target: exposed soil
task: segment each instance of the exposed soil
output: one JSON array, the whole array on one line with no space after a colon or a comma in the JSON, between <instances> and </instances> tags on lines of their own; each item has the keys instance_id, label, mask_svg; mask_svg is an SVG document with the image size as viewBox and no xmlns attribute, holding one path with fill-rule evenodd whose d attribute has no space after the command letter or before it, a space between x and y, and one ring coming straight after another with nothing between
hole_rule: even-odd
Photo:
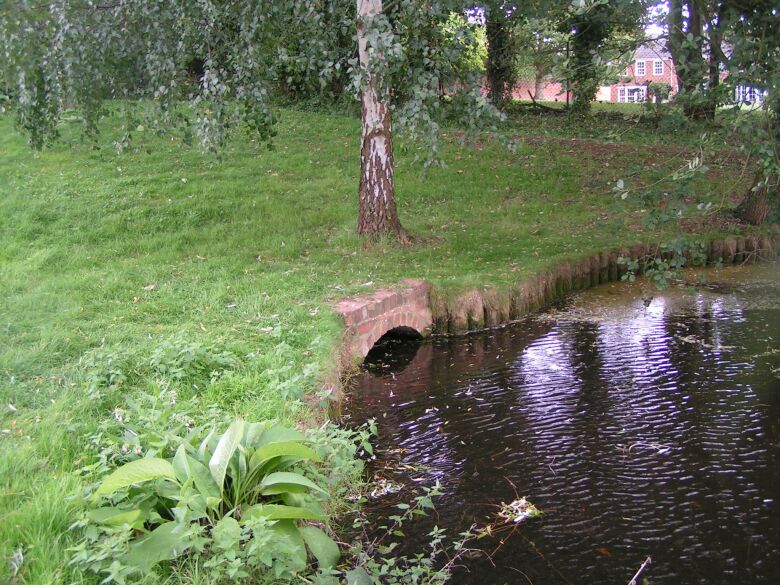
<instances>
[{"instance_id":1,"label":"exposed soil","mask_svg":"<svg viewBox=\"0 0 780 585\"><path fill-rule=\"evenodd\" d=\"M672 154L688 154L692 149L678 146L638 145L623 143L611 143L592 139L574 138L561 138L537 136L523 136L517 135L512 138L530 146L540 146L552 143L564 148L568 148L568 152L586 152L594 157L601 157L641 153L646 155L659 156L664 156Z\"/></svg>"},{"instance_id":2,"label":"exposed soil","mask_svg":"<svg viewBox=\"0 0 780 585\"><path fill-rule=\"evenodd\" d=\"M737 231L737 229L749 227L746 223L740 220L728 210L722 210L710 214L695 217L685 218L679 221L680 228L683 232L693 234L711 231Z\"/></svg>"}]
</instances>

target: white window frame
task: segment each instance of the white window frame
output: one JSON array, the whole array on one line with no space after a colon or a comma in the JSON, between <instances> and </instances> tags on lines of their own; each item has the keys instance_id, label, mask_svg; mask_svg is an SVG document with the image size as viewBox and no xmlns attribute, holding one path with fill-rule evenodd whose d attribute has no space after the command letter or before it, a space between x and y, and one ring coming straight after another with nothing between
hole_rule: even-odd
<instances>
[{"instance_id":1,"label":"white window frame","mask_svg":"<svg viewBox=\"0 0 780 585\"><path fill-rule=\"evenodd\" d=\"M741 104L762 104L765 93L751 86L739 85L735 89L735 102Z\"/></svg>"},{"instance_id":2,"label":"white window frame","mask_svg":"<svg viewBox=\"0 0 780 585\"><path fill-rule=\"evenodd\" d=\"M623 103L641 103L647 100L647 87L643 85L635 85L633 86L620 86L618 89L618 102Z\"/></svg>"},{"instance_id":3,"label":"white window frame","mask_svg":"<svg viewBox=\"0 0 780 585\"><path fill-rule=\"evenodd\" d=\"M658 76L663 75L664 73L664 64L663 60L654 60L653 63L653 75Z\"/></svg>"},{"instance_id":4,"label":"white window frame","mask_svg":"<svg viewBox=\"0 0 780 585\"><path fill-rule=\"evenodd\" d=\"M645 76L646 74L646 63L643 59L642 61L636 61L635 64L635 75L640 76Z\"/></svg>"}]
</instances>

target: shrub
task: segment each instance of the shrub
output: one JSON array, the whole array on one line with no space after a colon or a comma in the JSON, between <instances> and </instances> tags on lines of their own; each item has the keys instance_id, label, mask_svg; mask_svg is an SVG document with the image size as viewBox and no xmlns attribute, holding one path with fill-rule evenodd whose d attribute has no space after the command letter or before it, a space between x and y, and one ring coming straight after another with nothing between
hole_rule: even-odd
<instances>
[{"instance_id":1,"label":"shrub","mask_svg":"<svg viewBox=\"0 0 780 585\"><path fill-rule=\"evenodd\" d=\"M309 550L322 568L334 566L339 557L338 546L321 528L310 523L326 520L321 501L326 492L300 472L321 459L299 431L268 423L250 423L236 419L222 435L212 431L198 441L193 437L182 437L173 458L146 457L125 463L106 477L93 493L90 502L93 506L72 528L84 528L84 537L74 549L73 563L105 576L105 582L124 583L127 579L146 575L157 563L194 553L207 553L206 567L228 578L245 578L252 569L272 568L278 577L289 576L306 569Z\"/></svg>"},{"instance_id":2,"label":"shrub","mask_svg":"<svg viewBox=\"0 0 780 585\"><path fill-rule=\"evenodd\" d=\"M153 352L149 362L152 371L158 375L173 381L194 381L205 379L213 381L221 375L223 371L235 368L238 363L236 356L229 351L214 344L205 344L197 342L188 342L174 338L160 344Z\"/></svg>"}]
</instances>

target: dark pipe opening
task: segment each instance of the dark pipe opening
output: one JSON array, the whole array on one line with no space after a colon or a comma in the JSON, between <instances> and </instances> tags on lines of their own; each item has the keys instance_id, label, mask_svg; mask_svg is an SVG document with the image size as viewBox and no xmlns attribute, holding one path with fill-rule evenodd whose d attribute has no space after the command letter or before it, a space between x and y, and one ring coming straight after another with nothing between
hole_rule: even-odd
<instances>
[{"instance_id":1,"label":"dark pipe opening","mask_svg":"<svg viewBox=\"0 0 780 585\"><path fill-rule=\"evenodd\" d=\"M391 329L376 342L367 355L363 363L363 367L376 375L387 375L400 373L411 363L420 347L423 339L422 335L413 328L401 326Z\"/></svg>"}]
</instances>

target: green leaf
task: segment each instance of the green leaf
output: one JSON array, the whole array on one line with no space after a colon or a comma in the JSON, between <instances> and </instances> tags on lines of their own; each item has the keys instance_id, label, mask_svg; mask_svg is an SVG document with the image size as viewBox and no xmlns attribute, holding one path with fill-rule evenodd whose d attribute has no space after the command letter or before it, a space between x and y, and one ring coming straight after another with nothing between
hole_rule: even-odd
<instances>
[{"instance_id":1,"label":"green leaf","mask_svg":"<svg viewBox=\"0 0 780 585\"><path fill-rule=\"evenodd\" d=\"M346 580L346 585L373 585L373 581L366 571L361 567L359 567L346 572L345 576Z\"/></svg>"},{"instance_id":2,"label":"green leaf","mask_svg":"<svg viewBox=\"0 0 780 585\"><path fill-rule=\"evenodd\" d=\"M158 527L147 536L132 544L127 557L128 563L141 569L147 571L159 562L174 558L183 552L186 548L181 541L181 535L173 533L175 529L179 526L177 522L166 522ZM182 545L178 551L177 545Z\"/></svg>"},{"instance_id":3,"label":"green leaf","mask_svg":"<svg viewBox=\"0 0 780 585\"><path fill-rule=\"evenodd\" d=\"M220 490L205 465L190 456L186 452L185 446L181 445L177 450L176 454L173 460L173 466L180 483L184 483L187 479L192 479L199 493L207 498L207 502L212 498L217 498L221 500L221 495Z\"/></svg>"},{"instance_id":4,"label":"green leaf","mask_svg":"<svg viewBox=\"0 0 780 585\"><path fill-rule=\"evenodd\" d=\"M224 479L231 459L243 436L244 424L243 420L235 420L221 437L209 462L209 469L213 478L222 493L224 489Z\"/></svg>"},{"instance_id":5,"label":"green leaf","mask_svg":"<svg viewBox=\"0 0 780 585\"><path fill-rule=\"evenodd\" d=\"M211 430L206 437L201 443L199 447L197 452L199 460L205 461L210 458L211 450L211 443L215 436L214 430Z\"/></svg>"},{"instance_id":6,"label":"green leaf","mask_svg":"<svg viewBox=\"0 0 780 585\"><path fill-rule=\"evenodd\" d=\"M238 450L238 476L242 478L246 476L247 470L247 458L246 451L239 443Z\"/></svg>"},{"instance_id":7,"label":"green leaf","mask_svg":"<svg viewBox=\"0 0 780 585\"><path fill-rule=\"evenodd\" d=\"M335 567L340 558L340 552L337 544L321 530L313 526L304 526L299 528L299 530L306 544L317 560L321 569Z\"/></svg>"},{"instance_id":8,"label":"green leaf","mask_svg":"<svg viewBox=\"0 0 780 585\"><path fill-rule=\"evenodd\" d=\"M320 517L325 517L325 512L321 504L307 493L285 493L281 498L283 503L288 506L301 507L306 509Z\"/></svg>"},{"instance_id":9,"label":"green leaf","mask_svg":"<svg viewBox=\"0 0 780 585\"><path fill-rule=\"evenodd\" d=\"M111 526L120 526L126 524L134 527L138 521L142 519L144 515L141 509L126 510L113 507L103 507L89 511L87 515L90 520L96 523Z\"/></svg>"},{"instance_id":10,"label":"green leaf","mask_svg":"<svg viewBox=\"0 0 780 585\"><path fill-rule=\"evenodd\" d=\"M174 468L168 461L157 458L144 458L126 464L116 470L106 478L95 492L95 496L112 494L118 490L131 485L157 479L167 479L176 482L176 474Z\"/></svg>"},{"instance_id":11,"label":"green leaf","mask_svg":"<svg viewBox=\"0 0 780 585\"><path fill-rule=\"evenodd\" d=\"M299 519L310 520L324 520L324 515L316 512L307 508L277 504L268 504L262 505L258 504L245 509L242 514L242 521L248 521L259 517L263 517L269 520Z\"/></svg>"},{"instance_id":12,"label":"green leaf","mask_svg":"<svg viewBox=\"0 0 780 585\"><path fill-rule=\"evenodd\" d=\"M230 516L226 516L219 520L212 532L212 537L216 546L225 550L233 548L237 548L242 534L242 530L238 522Z\"/></svg>"},{"instance_id":13,"label":"green leaf","mask_svg":"<svg viewBox=\"0 0 780 585\"><path fill-rule=\"evenodd\" d=\"M258 447L268 444L273 443L293 441L302 442L307 442L308 440L306 436L296 430L281 426L273 426L264 432L260 437L258 443Z\"/></svg>"},{"instance_id":14,"label":"green leaf","mask_svg":"<svg viewBox=\"0 0 780 585\"><path fill-rule=\"evenodd\" d=\"M284 441L282 442L276 442L264 445L257 449L252 456L249 463L249 469L253 470L267 461L276 457L286 456L318 462L322 460L313 450L298 442L294 441Z\"/></svg>"},{"instance_id":15,"label":"green leaf","mask_svg":"<svg viewBox=\"0 0 780 585\"><path fill-rule=\"evenodd\" d=\"M183 484L192 477L189 465L186 459L186 450L183 444L178 448L172 461L172 463L178 482Z\"/></svg>"},{"instance_id":16,"label":"green leaf","mask_svg":"<svg viewBox=\"0 0 780 585\"><path fill-rule=\"evenodd\" d=\"M248 448L255 448L259 443L261 437L268 427L268 423L262 422L264 423L253 422L255 423L247 423L243 443Z\"/></svg>"},{"instance_id":17,"label":"green leaf","mask_svg":"<svg viewBox=\"0 0 780 585\"><path fill-rule=\"evenodd\" d=\"M283 493L288 491L295 492L306 491L310 489L326 494L327 492L308 479L298 473L288 472L274 472L262 479L261 485L264 494L270 495Z\"/></svg>"},{"instance_id":18,"label":"green leaf","mask_svg":"<svg viewBox=\"0 0 780 585\"><path fill-rule=\"evenodd\" d=\"M276 533L278 538L286 542L290 549L289 568L291 571L296 572L305 570L307 563L307 555L304 541L297 527L292 520L283 520L268 528L272 531Z\"/></svg>"}]
</instances>

